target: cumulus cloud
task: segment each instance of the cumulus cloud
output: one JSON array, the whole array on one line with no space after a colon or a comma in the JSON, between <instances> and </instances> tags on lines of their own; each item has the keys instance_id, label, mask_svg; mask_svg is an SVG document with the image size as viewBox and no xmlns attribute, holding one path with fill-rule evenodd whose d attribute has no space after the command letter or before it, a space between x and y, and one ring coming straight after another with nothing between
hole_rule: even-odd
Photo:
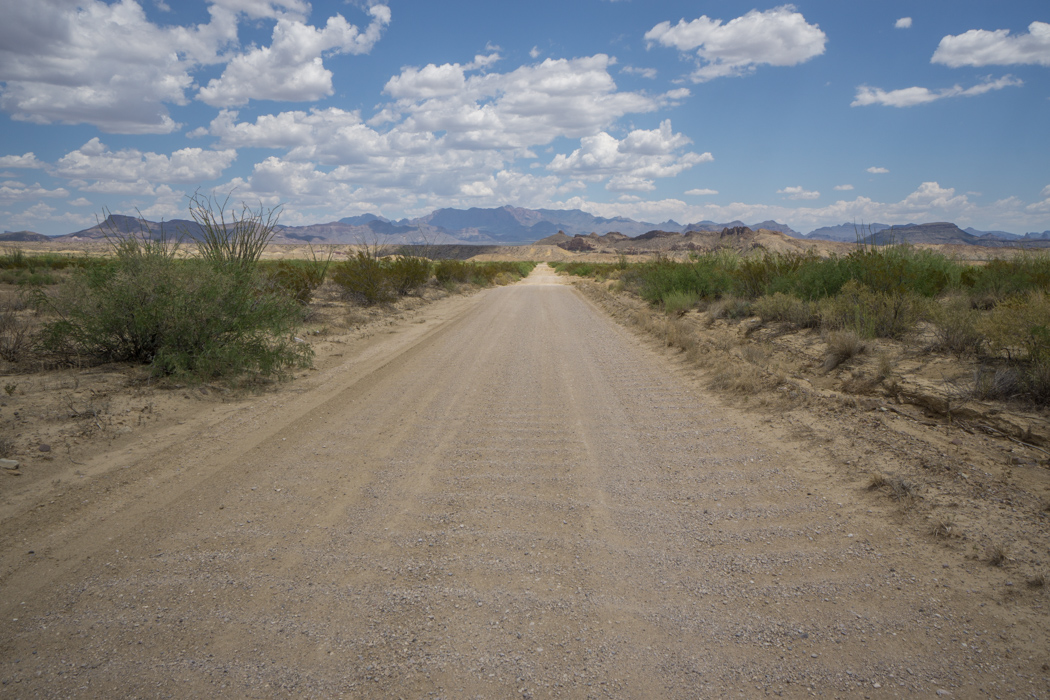
<instances>
[{"instance_id":1,"label":"cumulus cloud","mask_svg":"<svg viewBox=\"0 0 1050 700\"><path fill-rule=\"evenodd\" d=\"M867 172L874 174L884 174L889 173L889 170L883 167L874 166L867 168Z\"/></svg>"},{"instance_id":2,"label":"cumulus cloud","mask_svg":"<svg viewBox=\"0 0 1050 700\"><path fill-rule=\"evenodd\" d=\"M930 62L943 64L949 67L1030 64L1050 66L1050 23L1035 21L1030 24L1026 34L1011 35L1010 31L1005 29L991 31L976 29L955 36L949 35L942 38Z\"/></svg>"},{"instance_id":3,"label":"cumulus cloud","mask_svg":"<svg viewBox=\"0 0 1050 700\"><path fill-rule=\"evenodd\" d=\"M217 104L240 104L249 99L315 99L331 92L331 74L322 66L322 56L334 53L358 53L370 49L391 17L385 5L371 7L372 24L362 33L337 14L320 31L302 23L311 6L303 0L210 0L208 22L190 26L160 26L149 21L137 0L51 0L47 2L7 2L4 8L4 21L0 26L0 107L17 120L39 123L89 123L109 133L169 133L180 128L169 113L168 105L185 105L196 86L194 74L205 66L229 63L224 74L204 88L203 97ZM245 17L256 21L277 20L273 45L237 54L238 24Z\"/></svg>"},{"instance_id":4,"label":"cumulus cloud","mask_svg":"<svg viewBox=\"0 0 1050 700\"><path fill-rule=\"evenodd\" d=\"M397 101L387 108L386 117L404 117L397 129L404 132L445 132L445 146L453 148L476 149L512 149L544 145L561 136L575 138L591 135L627 114L650 112L684 98L689 91L676 90L656 97L643 93L619 91L608 69L615 61L606 55L598 55L572 59L547 59L538 64L522 66L510 72L467 75L466 67L455 64L406 69L389 80L384 91Z\"/></svg>"},{"instance_id":5,"label":"cumulus cloud","mask_svg":"<svg viewBox=\"0 0 1050 700\"><path fill-rule=\"evenodd\" d=\"M633 130L621 141L605 132L581 139L581 147L568 155L558 154L547 166L551 172L570 174L581 179L599 181L608 178L607 189L650 191L655 188L653 179L673 177L697 164L714 160L710 153L681 152L692 141L680 133L673 133L670 120L664 120L656 130Z\"/></svg>"},{"instance_id":6,"label":"cumulus cloud","mask_svg":"<svg viewBox=\"0 0 1050 700\"><path fill-rule=\"evenodd\" d=\"M112 151L96 137L87 142L82 147L63 156L55 163L54 174L70 180L73 185L85 191L131 194L155 194L157 190L153 183L168 182L193 184L217 178L236 159L236 151L231 149L219 151L196 148L181 149L167 155L130 149Z\"/></svg>"},{"instance_id":7,"label":"cumulus cloud","mask_svg":"<svg viewBox=\"0 0 1050 700\"><path fill-rule=\"evenodd\" d=\"M719 193L717 190L704 188L697 189L691 189L684 192L685 195L696 196L703 196L716 195Z\"/></svg>"},{"instance_id":8,"label":"cumulus cloud","mask_svg":"<svg viewBox=\"0 0 1050 700\"><path fill-rule=\"evenodd\" d=\"M148 21L139 3L129 0L110 4L99 0L83 0L79 2L5 3L4 20L0 29L0 80L6 84L0 96L0 107L15 119L40 123L91 123L108 132L129 133L168 133L178 128L164 104L186 104L186 91L193 86L191 71L199 66L220 61L218 51L236 41L236 16L220 7L212 7L210 23L191 27L160 27Z\"/></svg>"},{"instance_id":9,"label":"cumulus cloud","mask_svg":"<svg viewBox=\"0 0 1050 700\"><path fill-rule=\"evenodd\" d=\"M902 17L895 22L895 28L904 29L910 28L912 25L912 17Z\"/></svg>"},{"instance_id":10,"label":"cumulus cloud","mask_svg":"<svg viewBox=\"0 0 1050 700\"><path fill-rule=\"evenodd\" d=\"M46 164L38 160L33 152L28 152L20 156L14 155L0 156L0 168L40 169L46 168Z\"/></svg>"},{"instance_id":11,"label":"cumulus cloud","mask_svg":"<svg viewBox=\"0 0 1050 700\"><path fill-rule=\"evenodd\" d=\"M1050 185L1046 185L1048 186L1044 187L1040 194L1041 197L1046 198L1050 198Z\"/></svg>"},{"instance_id":12,"label":"cumulus cloud","mask_svg":"<svg viewBox=\"0 0 1050 700\"><path fill-rule=\"evenodd\" d=\"M784 195L789 199L796 200L811 200L819 198L821 192L817 191L808 191L800 186L789 186L777 191L777 193Z\"/></svg>"},{"instance_id":13,"label":"cumulus cloud","mask_svg":"<svg viewBox=\"0 0 1050 700\"><path fill-rule=\"evenodd\" d=\"M62 188L48 190L37 183L27 185L21 182L8 180L0 183L0 202L8 203L20 201L33 201L44 197L59 198L69 197L69 192Z\"/></svg>"},{"instance_id":14,"label":"cumulus cloud","mask_svg":"<svg viewBox=\"0 0 1050 700\"><path fill-rule=\"evenodd\" d=\"M758 65L791 66L802 63L824 52L826 36L817 25L807 23L804 17L789 4L762 12L754 10L727 23L704 16L691 21L681 20L674 25L667 21L657 24L644 35L650 45L656 44L675 48L684 53L696 52L697 68L690 76L694 82L703 82L719 77L744 75L755 70Z\"/></svg>"},{"instance_id":15,"label":"cumulus cloud","mask_svg":"<svg viewBox=\"0 0 1050 700\"><path fill-rule=\"evenodd\" d=\"M952 87L934 91L923 87L913 87L889 91L867 86L858 86L855 98L851 106L883 105L901 108L913 106L953 97L973 97L995 90L1023 85L1023 81L1007 74L995 81L990 80L965 89L958 85Z\"/></svg>"},{"instance_id":16,"label":"cumulus cloud","mask_svg":"<svg viewBox=\"0 0 1050 700\"><path fill-rule=\"evenodd\" d=\"M833 189L837 191L850 191L854 189L854 186L851 184L844 184L840 185L836 185Z\"/></svg>"},{"instance_id":17,"label":"cumulus cloud","mask_svg":"<svg viewBox=\"0 0 1050 700\"><path fill-rule=\"evenodd\" d=\"M340 15L330 16L324 28L319 29L294 19L279 18L273 31L271 46L257 47L232 59L220 77L211 81L199 91L198 98L211 106L224 107L246 104L250 100L313 101L332 94L332 72L324 67L322 56L336 54L362 54L370 51L391 19L390 9L384 5L374 5L368 10L374 19L363 33Z\"/></svg>"}]
</instances>

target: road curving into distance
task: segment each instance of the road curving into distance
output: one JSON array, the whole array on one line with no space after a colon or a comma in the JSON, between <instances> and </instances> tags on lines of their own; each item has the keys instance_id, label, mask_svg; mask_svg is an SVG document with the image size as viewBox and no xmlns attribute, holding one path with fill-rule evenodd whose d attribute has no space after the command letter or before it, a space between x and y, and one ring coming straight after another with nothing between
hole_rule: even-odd
<instances>
[{"instance_id":1,"label":"road curving into distance","mask_svg":"<svg viewBox=\"0 0 1050 700\"><path fill-rule=\"evenodd\" d=\"M9 513L1 528L0 696L9 697L320 697L458 698L808 696L843 697L1047 695L1022 660L1007 657L1019 639L1042 645L1046 630L1020 630L1010 612L945 577L930 543L903 530L893 511L804 450L775 440L760 418L736 411L705 395L673 361L617 325L542 265L523 283L449 301L435 318L377 338L310 388L202 418L194 430L86 466L88 482L55 506Z\"/></svg>"}]
</instances>

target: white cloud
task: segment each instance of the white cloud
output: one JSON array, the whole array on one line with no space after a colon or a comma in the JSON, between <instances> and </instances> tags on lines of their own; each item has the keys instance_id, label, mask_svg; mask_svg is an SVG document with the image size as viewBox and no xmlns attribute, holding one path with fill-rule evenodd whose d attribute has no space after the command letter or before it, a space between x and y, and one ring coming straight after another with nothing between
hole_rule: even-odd
<instances>
[{"instance_id":1,"label":"white cloud","mask_svg":"<svg viewBox=\"0 0 1050 700\"><path fill-rule=\"evenodd\" d=\"M187 148L174 151L171 156L132 149L112 151L96 137L90 140L79 149L66 154L55 163L54 174L72 180L71 184L85 191L131 194L156 194L156 189L152 183L169 182L193 184L217 178L236 159L236 151L231 149L219 151L196 148Z\"/></svg>"},{"instance_id":2,"label":"white cloud","mask_svg":"<svg viewBox=\"0 0 1050 700\"><path fill-rule=\"evenodd\" d=\"M685 195L696 196L702 196L717 195L718 191L713 189L701 188L699 189L691 189L684 192Z\"/></svg>"},{"instance_id":3,"label":"white cloud","mask_svg":"<svg viewBox=\"0 0 1050 700\"><path fill-rule=\"evenodd\" d=\"M808 191L800 186L789 186L777 191L777 193L784 195L788 198L794 200L812 200L820 197L820 191Z\"/></svg>"},{"instance_id":4,"label":"white cloud","mask_svg":"<svg viewBox=\"0 0 1050 700\"><path fill-rule=\"evenodd\" d=\"M837 191L850 191L854 189L854 186L851 184L844 184L840 185L836 185L833 189Z\"/></svg>"},{"instance_id":5,"label":"white cloud","mask_svg":"<svg viewBox=\"0 0 1050 700\"><path fill-rule=\"evenodd\" d=\"M867 168L867 172L874 174L882 174L889 173L889 170L883 167L872 166L872 167Z\"/></svg>"},{"instance_id":6,"label":"white cloud","mask_svg":"<svg viewBox=\"0 0 1050 700\"><path fill-rule=\"evenodd\" d=\"M762 12L754 10L723 25L722 20L710 19L706 15L691 21L681 20L673 26L667 21L658 24L644 35L648 42L675 48L682 52L696 52L698 67L690 76L694 82L702 82L720 77L742 75L755 70L758 65L791 66L799 64L823 53L827 35L816 25L811 25L789 4Z\"/></svg>"},{"instance_id":7,"label":"white cloud","mask_svg":"<svg viewBox=\"0 0 1050 700\"><path fill-rule=\"evenodd\" d=\"M368 53L379 39L383 29L390 21L390 9L384 5L375 5L368 9L373 18L371 24L362 32L340 15L331 16L322 30L293 19L279 18L273 31L271 46L257 47L232 59L220 77L211 81L199 91L198 98L211 106L222 107L245 104L250 100L313 101L332 94L332 73L323 66L322 55Z\"/></svg>"},{"instance_id":8,"label":"white cloud","mask_svg":"<svg viewBox=\"0 0 1050 700\"><path fill-rule=\"evenodd\" d=\"M1044 187L1040 194L1041 197L1046 198L1050 198L1050 185L1046 185L1048 186Z\"/></svg>"},{"instance_id":9,"label":"white cloud","mask_svg":"<svg viewBox=\"0 0 1050 700\"><path fill-rule=\"evenodd\" d=\"M632 66L624 66L620 72L635 75L649 79L655 79L658 74L657 70L653 68L640 68Z\"/></svg>"},{"instance_id":10,"label":"white cloud","mask_svg":"<svg viewBox=\"0 0 1050 700\"><path fill-rule=\"evenodd\" d=\"M69 196L69 192L61 187L54 190L48 190L37 183L29 185L16 181L5 181L0 183L0 202L31 201L45 197L58 198L64 198Z\"/></svg>"},{"instance_id":11,"label":"white cloud","mask_svg":"<svg viewBox=\"0 0 1050 700\"><path fill-rule=\"evenodd\" d=\"M530 57L533 59L537 59L542 53L538 47L534 46L529 52Z\"/></svg>"},{"instance_id":12,"label":"white cloud","mask_svg":"<svg viewBox=\"0 0 1050 700\"><path fill-rule=\"evenodd\" d=\"M971 97L981 95L993 90L999 90L1007 87L1024 85L1022 81L1009 75L994 81L990 80L965 89L958 85L935 91L922 87L912 87L890 91L864 86L858 87L855 98L850 106L866 106L876 104L901 108L913 106L951 97Z\"/></svg>"},{"instance_id":13,"label":"white cloud","mask_svg":"<svg viewBox=\"0 0 1050 700\"><path fill-rule=\"evenodd\" d=\"M547 167L551 172L568 174L586 180L598 181L609 179L607 188L614 190L637 190L650 191L654 188L653 179L673 177L697 164L714 160L710 153L680 152L692 141L682 134L673 132L670 120L664 120L656 130L633 130L621 141L605 132L581 139L581 147L568 155L557 154Z\"/></svg>"},{"instance_id":14,"label":"white cloud","mask_svg":"<svg viewBox=\"0 0 1050 700\"><path fill-rule=\"evenodd\" d=\"M1035 21L1028 26L1028 33L1011 36L1009 30L971 30L956 36L949 35L942 38L930 62L943 64L951 67L1026 64L1050 66L1050 23Z\"/></svg>"},{"instance_id":15,"label":"white cloud","mask_svg":"<svg viewBox=\"0 0 1050 700\"><path fill-rule=\"evenodd\" d=\"M603 53L595 56L571 59L547 59L538 64L523 66L507 73L491 73L467 76L465 67L458 64L430 65L421 69L407 68L389 80L384 90L397 101L384 112L384 119L403 118L397 128L401 132L445 132L445 147L468 149L513 149L545 145L560 136L575 138L591 135L607 127L626 114L650 112L684 98L689 93L680 89L654 98L644 93L619 91L607 69L615 62Z\"/></svg>"},{"instance_id":16,"label":"white cloud","mask_svg":"<svg viewBox=\"0 0 1050 700\"><path fill-rule=\"evenodd\" d=\"M46 167L46 164L36 158L35 154L30 151L20 156L14 155L0 156L0 167L7 168L34 169L41 169Z\"/></svg>"},{"instance_id":17,"label":"white cloud","mask_svg":"<svg viewBox=\"0 0 1050 700\"><path fill-rule=\"evenodd\" d=\"M136 134L169 133L181 128L169 114L168 105L187 105L187 93L196 88L194 74L205 66L230 62L222 76L205 87L202 95L217 104L240 104L250 98L281 99L315 99L331 92L331 75L321 63L323 54L365 52L377 41L381 28L389 22L389 8L375 4L369 11L374 19L366 31L360 32L337 14L319 31L302 23L311 6L303 0L210 0L208 24L160 26L149 21L139 0L50 0L46 2L6 2L0 33L0 107L17 120L39 123L89 123L106 132ZM276 20L274 47L252 48L243 54L224 53L238 44L238 24L245 16L255 21Z\"/></svg>"},{"instance_id":18,"label":"white cloud","mask_svg":"<svg viewBox=\"0 0 1050 700\"><path fill-rule=\"evenodd\" d=\"M88 206L93 206L93 203L89 200L83 197L80 197L76 199L69 202L69 206L75 206L79 207Z\"/></svg>"},{"instance_id":19,"label":"white cloud","mask_svg":"<svg viewBox=\"0 0 1050 700\"><path fill-rule=\"evenodd\" d=\"M902 29L906 29L912 26L912 17L902 17L895 22L895 28Z\"/></svg>"},{"instance_id":20,"label":"white cloud","mask_svg":"<svg viewBox=\"0 0 1050 700\"><path fill-rule=\"evenodd\" d=\"M111 4L97 0L81 0L77 2L4 2L4 20L0 28L0 81L6 83L0 97L0 107L15 119L40 123L91 123L108 132L129 133L168 133L178 128L164 104L185 104L185 92L193 86L190 71L203 64L219 62L218 50L236 41L236 17L222 8L212 7L210 23L191 27L160 27L148 21L141 6L133 0L125 0Z\"/></svg>"}]
</instances>

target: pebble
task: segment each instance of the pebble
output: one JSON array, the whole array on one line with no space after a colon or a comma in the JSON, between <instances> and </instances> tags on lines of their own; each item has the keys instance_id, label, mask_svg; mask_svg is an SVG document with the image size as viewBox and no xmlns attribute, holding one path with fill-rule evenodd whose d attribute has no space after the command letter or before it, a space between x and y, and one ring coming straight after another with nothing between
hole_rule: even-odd
<instances>
[{"instance_id":1,"label":"pebble","mask_svg":"<svg viewBox=\"0 0 1050 700\"><path fill-rule=\"evenodd\" d=\"M46 453L51 451L51 446L48 444L40 444L38 448L39 452Z\"/></svg>"},{"instance_id":2,"label":"pebble","mask_svg":"<svg viewBox=\"0 0 1050 700\"><path fill-rule=\"evenodd\" d=\"M0 459L0 468L11 470L17 470L21 464L17 460L5 459Z\"/></svg>"}]
</instances>

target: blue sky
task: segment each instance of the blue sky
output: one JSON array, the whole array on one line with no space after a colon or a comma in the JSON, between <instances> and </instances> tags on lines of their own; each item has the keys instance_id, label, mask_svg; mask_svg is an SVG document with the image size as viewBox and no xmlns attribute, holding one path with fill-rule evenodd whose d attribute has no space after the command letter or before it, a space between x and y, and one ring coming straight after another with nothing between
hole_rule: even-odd
<instances>
[{"instance_id":1,"label":"blue sky","mask_svg":"<svg viewBox=\"0 0 1050 700\"><path fill-rule=\"evenodd\" d=\"M1050 230L1050 8L1045 1L977 2L954 0L768 3L635 0L426 1L274 0L0 0L0 229L60 234L87 227L103 209L155 219L187 218L187 195L197 190L271 207L283 203L282 224L318 223L369 212L395 219L422 215L440 207L579 208L594 214L660 222L779 220L802 232L845 221L899 223L950 220L963 227L1018 232Z\"/></svg>"}]
</instances>

